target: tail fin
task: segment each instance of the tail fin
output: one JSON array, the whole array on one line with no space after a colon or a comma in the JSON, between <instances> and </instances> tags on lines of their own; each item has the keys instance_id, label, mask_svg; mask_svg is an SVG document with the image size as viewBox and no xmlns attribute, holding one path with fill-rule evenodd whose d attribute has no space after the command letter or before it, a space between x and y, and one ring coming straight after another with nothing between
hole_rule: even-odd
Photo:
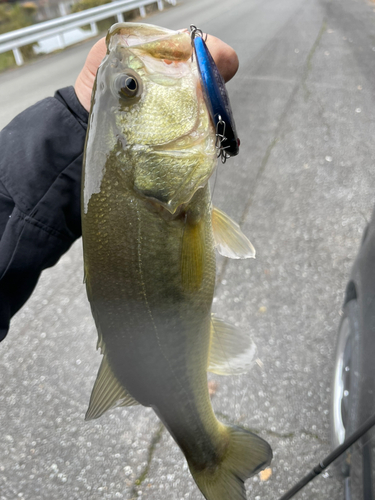
<instances>
[{"instance_id":1,"label":"tail fin","mask_svg":"<svg viewBox=\"0 0 375 500\"><path fill-rule=\"evenodd\" d=\"M230 439L229 445L222 461L218 466L213 469L204 469L197 470L189 463L189 467L193 477L202 493L207 500L246 500L244 481L268 466L272 458L272 451L270 446L265 440L250 432L237 427L226 427L226 431L229 433Z\"/></svg>"}]
</instances>

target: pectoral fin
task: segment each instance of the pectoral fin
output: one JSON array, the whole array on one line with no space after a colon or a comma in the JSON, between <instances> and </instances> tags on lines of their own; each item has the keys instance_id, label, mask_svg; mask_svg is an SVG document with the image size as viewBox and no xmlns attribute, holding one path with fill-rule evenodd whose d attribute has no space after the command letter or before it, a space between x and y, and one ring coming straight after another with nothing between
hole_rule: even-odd
<instances>
[{"instance_id":1,"label":"pectoral fin","mask_svg":"<svg viewBox=\"0 0 375 500\"><path fill-rule=\"evenodd\" d=\"M207 370L213 373L224 375L229 375L245 373L250 369L255 359L257 349L249 334L219 319L212 316L211 327L211 341L208 366Z\"/></svg>"},{"instance_id":2,"label":"pectoral fin","mask_svg":"<svg viewBox=\"0 0 375 500\"><path fill-rule=\"evenodd\" d=\"M238 259L255 258L255 249L251 243L241 230L238 224L233 221L229 216L220 210L214 207L212 211L212 224L214 237L217 250L223 256L234 259Z\"/></svg>"},{"instance_id":3,"label":"pectoral fin","mask_svg":"<svg viewBox=\"0 0 375 500\"><path fill-rule=\"evenodd\" d=\"M194 224L187 221L185 226L182 243L181 262L181 272L182 284L185 291L192 292L199 290L202 284L204 267L204 247L205 241L204 226L204 222L200 221Z\"/></svg>"},{"instance_id":4,"label":"pectoral fin","mask_svg":"<svg viewBox=\"0 0 375 500\"><path fill-rule=\"evenodd\" d=\"M87 420L96 419L109 409L121 406L130 406L139 404L123 387L114 375L108 363L106 356L104 356L93 388L88 409L85 418Z\"/></svg>"}]
</instances>

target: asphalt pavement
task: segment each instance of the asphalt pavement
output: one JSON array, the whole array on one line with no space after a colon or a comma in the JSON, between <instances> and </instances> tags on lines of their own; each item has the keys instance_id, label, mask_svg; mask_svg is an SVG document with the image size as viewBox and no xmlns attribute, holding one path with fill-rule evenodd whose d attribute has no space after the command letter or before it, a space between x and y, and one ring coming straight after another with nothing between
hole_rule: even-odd
<instances>
[{"instance_id":1,"label":"asphalt pavement","mask_svg":"<svg viewBox=\"0 0 375 500\"><path fill-rule=\"evenodd\" d=\"M274 453L270 477L256 476L246 483L249 499L276 499L329 453L329 398L334 346L345 284L374 202L375 64L375 3L364 0L231 0L182 0L178 5L148 18L147 22L173 28L186 27L192 23L232 45L240 57L240 70L228 86L241 145L240 154L218 168L213 185L213 203L238 221L257 249L257 260L243 261L218 260L218 280L214 309L222 317L249 331L257 345L259 361L248 374L236 377L208 376L218 384L212 402L220 419L250 428L269 441ZM96 347L96 333L83 286L81 241L77 242L55 267L44 272L31 299L13 320L9 335L0 347L0 500L96 500L103 499L198 500L202 498L190 476L181 452L151 410L140 407L117 409L90 423L83 420L100 359ZM25 107L64 86L73 84L92 43L86 43L0 75L1 127ZM342 488L331 469L295 497L301 499L342 499Z\"/></svg>"}]
</instances>

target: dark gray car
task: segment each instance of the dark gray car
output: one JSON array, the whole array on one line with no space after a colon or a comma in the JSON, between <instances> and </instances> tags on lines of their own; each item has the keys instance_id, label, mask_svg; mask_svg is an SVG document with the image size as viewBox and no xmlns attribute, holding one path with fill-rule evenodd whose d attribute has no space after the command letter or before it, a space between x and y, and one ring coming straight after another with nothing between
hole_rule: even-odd
<instances>
[{"instance_id":1,"label":"dark gray car","mask_svg":"<svg viewBox=\"0 0 375 500\"><path fill-rule=\"evenodd\" d=\"M346 290L343 308L343 314L339 328L336 349L335 367L333 378L331 405L331 443L333 448L337 447L375 413L375 222L375 209L371 220L364 232L360 249L353 266ZM337 469L345 483L345 500L358 499L373 500L375 487L375 427L355 443L338 462Z\"/></svg>"}]
</instances>

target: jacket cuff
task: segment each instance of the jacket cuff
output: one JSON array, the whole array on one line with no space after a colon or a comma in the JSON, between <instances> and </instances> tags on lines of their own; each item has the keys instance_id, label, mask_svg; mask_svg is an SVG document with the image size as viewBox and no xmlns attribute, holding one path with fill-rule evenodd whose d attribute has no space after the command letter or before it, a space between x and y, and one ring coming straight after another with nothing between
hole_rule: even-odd
<instances>
[{"instance_id":1,"label":"jacket cuff","mask_svg":"<svg viewBox=\"0 0 375 500\"><path fill-rule=\"evenodd\" d=\"M72 114L77 120L86 130L87 128L89 114L85 108L81 104L76 94L73 86L69 86L56 91L54 97L62 103Z\"/></svg>"}]
</instances>

